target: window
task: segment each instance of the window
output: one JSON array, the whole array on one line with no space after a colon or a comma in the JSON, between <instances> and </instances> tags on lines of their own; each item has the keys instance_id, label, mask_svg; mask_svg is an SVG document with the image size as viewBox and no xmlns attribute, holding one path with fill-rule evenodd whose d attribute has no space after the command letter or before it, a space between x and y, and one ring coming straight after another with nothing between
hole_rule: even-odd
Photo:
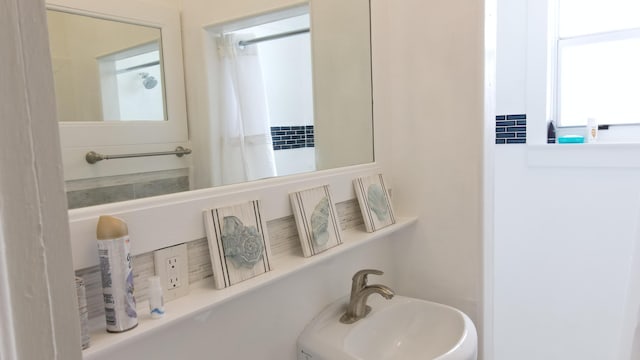
<instances>
[{"instance_id":1,"label":"window","mask_svg":"<svg viewBox=\"0 0 640 360\"><path fill-rule=\"evenodd\" d=\"M557 0L557 22L554 111L558 126L585 126L589 117L596 118L599 124L617 125L626 124L640 124L640 14L640 0Z\"/></svg>"}]
</instances>

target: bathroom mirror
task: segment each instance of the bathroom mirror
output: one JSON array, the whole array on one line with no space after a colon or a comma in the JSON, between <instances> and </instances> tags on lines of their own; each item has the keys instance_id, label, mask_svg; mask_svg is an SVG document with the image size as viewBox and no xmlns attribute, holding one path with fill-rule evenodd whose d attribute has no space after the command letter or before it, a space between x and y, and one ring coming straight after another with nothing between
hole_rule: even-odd
<instances>
[{"instance_id":1,"label":"bathroom mirror","mask_svg":"<svg viewBox=\"0 0 640 360\"><path fill-rule=\"evenodd\" d=\"M49 9L47 15L50 48L52 60L58 120L63 122L94 121L165 121L163 69L161 55L161 32L159 28L94 17Z\"/></svg>"},{"instance_id":2,"label":"bathroom mirror","mask_svg":"<svg viewBox=\"0 0 640 360\"><path fill-rule=\"evenodd\" d=\"M149 49L157 43L159 55L158 72L134 71L131 82L141 90L150 76L164 86L164 118L139 118L132 121L112 121L103 117L104 121L66 121L62 115L60 124L65 180L70 209L266 178L373 162L373 134L369 0L323 0L297 3L275 0L266 5L244 2L236 7L225 6L223 0L178 2L169 1L148 1L50 0L48 9L142 27L160 32L159 41L148 39L93 55L94 59L123 57L132 48ZM220 128L220 92L214 88L220 79L219 69L215 68L217 52L215 38L228 30L226 25L253 18L258 20L231 29L237 31L250 27L253 37L269 36L269 31L277 33L290 31L284 24L276 24L269 30L254 28L284 18L270 15L277 9L306 9L310 32L306 32L308 56L313 68L306 70L312 90L311 104L303 104L297 100L287 103L287 97L281 97L277 108L290 110L303 107L310 109L310 123L298 124L288 121L270 121L269 130L275 154L281 163L292 168L300 164L300 152L312 153L312 165L291 171L278 171L272 175L222 180L221 175L229 172L223 165L234 161L220 151L220 144L226 141ZM185 157L164 156L103 161L93 165L87 164L83 157L89 151L112 154L164 151L186 146L194 151ZM284 147L302 133L313 142L313 147ZM279 57L297 58L300 53L287 54L277 42L272 42L273 50L264 50L264 54L278 52ZM266 74L276 85L284 85L274 74ZM187 128L185 100L189 97L189 119ZM291 19L295 31L300 26L299 19ZM293 68L288 65L280 69L284 74ZM299 84L300 76L286 86ZM190 90L185 92L185 82Z\"/></svg>"}]
</instances>

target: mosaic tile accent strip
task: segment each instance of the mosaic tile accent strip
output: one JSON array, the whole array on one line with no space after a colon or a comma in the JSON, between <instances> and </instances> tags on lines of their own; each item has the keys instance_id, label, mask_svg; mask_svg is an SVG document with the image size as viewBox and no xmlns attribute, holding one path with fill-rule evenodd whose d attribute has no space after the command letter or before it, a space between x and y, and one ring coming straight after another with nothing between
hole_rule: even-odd
<instances>
[{"instance_id":1,"label":"mosaic tile accent strip","mask_svg":"<svg viewBox=\"0 0 640 360\"><path fill-rule=\"evenodd\" d=\"M271 127L271 133L273 144L273 150L284 150L311 147L315 147L314 138L314 125L307 125L305 126L275 126Z\"/></svg>"},{"instance_id":2,"label":"mosaic tile accent strip","mask_svg":"<svg viewBox=\"0 0 640 360\"><path fill-rule=\"evenodd\" d=\"M275 266L280 258L293 255L303 257L301 246L294 217L290 216L272 220L267 222L267 230L269 234L271 249ZM187 248L189 264L189 283L193 283L213 276L212 268L207 239L203 238L187 242ZM102 293L101 276L99 265L89 268L75 271L76 276L82 277L85 283L86 290L87 306L90 319L104 315L104 306ZM155 268L153 252L133 256L135 296L138 303L148 300L148 277L155 275ZM335 204L342 230L357 228L365 229L357 198Z\"/></svg>"},{"instance_id":3,"label":"mosaic tile accent strip","mask_svg":"<svg viewBox=\"0 0 640 360\"><path fill-rule=\"evenodd\" d=\"M517 114L513 115L500 115L496 116L496 137L495 144L526 144L526 124L527 126L526 114Z\"/></svg>"},{"instance_id":4,"label":"mosaic tile accent strip","mask_svg":"<svg viewBox=\"0 0 640 360\"><path fill-rule=\"evenodd\" d=\"M213 276L209 250L209 247L207 237L198 240L187 242L187 252L189 264L189 283L194 283L203 279Z\"/></svg>"},{"instance_id":5,"label":"mosaic tile accent strip","mask_svg":"<svg viewBox=\"0 0 640 360\"><path fill-rule=\"evenodd\" d=\"M271 243L271 249L275 264L283 257L290 256L298 256L303 257L303 253L299 238L294 216L290 214L290 216L272 220L267 222L267 228L269 232L269 236Z\"/></svg>"},{"instance_id":6,"label":"mosaic tile accent strip","mask_svg":"<svg viewBox=\"0 0 640 360\"><path fill-rule=\"evenodd\" d=\"M138 174L113 176L67 181L65 185L69 209L78 208L121 201L185 191L189 191L189 184L188 169L181 169L151 172Z\"/></svg>"}]
</instances>

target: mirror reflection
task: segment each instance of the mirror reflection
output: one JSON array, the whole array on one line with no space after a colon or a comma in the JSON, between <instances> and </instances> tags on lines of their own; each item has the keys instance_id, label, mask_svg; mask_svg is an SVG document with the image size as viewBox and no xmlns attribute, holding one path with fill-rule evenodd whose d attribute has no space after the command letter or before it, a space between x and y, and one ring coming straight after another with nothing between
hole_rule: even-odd
<instances>
[{"instance_id":1,"label":"mirror reflection","mask_svg":"<svg viewBox=\"0 0 640 360\"><path fill-rule=\"evenodd\" d=\"M58 115L58 119L65 122L96 121L166 120L164 108L160 39L160 29L47 9L47 15Z\"/></svg>"},{"instance_id":2,"label":"mirror reflection","mask_svg":"<svg viewBox=\"0 0 640 360\"><path fill-rule=\"evenodd\" d=\"M182 10L182 35L179 20L166 31L165 20L140 19L141 24L158 24L158 27L132 24L137 13L126 11L124 2L122 16L110 12L103 20L95 8L77 10L90 15L66 14L57 7L48 11L50 39L61 132L65 178L70 209L177 192L373 162L373 134L369 0L323 0L300 4L269 13L250 12L253 16L226 16L223 9L209 20L192 17L197 8L209 4L183 2L173 15L178 19ZM193 149L192 154L183 157L165 156L105 160L91 165L83 159L90 150L107 155L166 152L178 146ZM176 122L171 111L182 108L173 104L179 99L188 101L186 122ZM67 0L56 0L56 4L70 10ZM223 24L216 19L240 18ZM74 123L93 121L78 128ZM175 84L186 84L187 92ZM171 59L184 59L184 70L181 63ZM204 28L203 23L216 24Z\"/></svg>"},{"instance_id":3,"label":"mirror reflection","mask_svg":"<svg viewBox=\"0 0 640 360\"><path fill-rule=\"evenodd\" d=\"M309 15L308 13L221 34L216 38L220 60L220 78L219 87L222 100L220 104L220 127L223 138L221 145L221 184L228 184L311 171L315 170L312 73L311 68L311 48L309 30Z\"/></svg>"}]
</instances>

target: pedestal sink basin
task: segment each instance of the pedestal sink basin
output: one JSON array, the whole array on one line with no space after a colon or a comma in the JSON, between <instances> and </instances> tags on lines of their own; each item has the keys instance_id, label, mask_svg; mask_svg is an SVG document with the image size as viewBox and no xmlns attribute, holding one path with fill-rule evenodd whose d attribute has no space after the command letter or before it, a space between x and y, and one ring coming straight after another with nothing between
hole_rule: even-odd
<instances>
[{"instance_id":1,"label":"pedestal sink basin","mask_svg":"<svg viewBox=\"0 0 640 360\"><path fill-rule=\"evenodd\" d=\"M344 324L338 321L346 309L348 298L341 299L325 309L308 325L298 339L298 360L416 360L420 359L455 360L475 360L477 356L477 335L475 327L467 315L452 307L428 301L395 295L392 299L387 300L379 296L371 296L368 302L372 309L368 316L352 324Z\"/></svg>"}]
</instances>

